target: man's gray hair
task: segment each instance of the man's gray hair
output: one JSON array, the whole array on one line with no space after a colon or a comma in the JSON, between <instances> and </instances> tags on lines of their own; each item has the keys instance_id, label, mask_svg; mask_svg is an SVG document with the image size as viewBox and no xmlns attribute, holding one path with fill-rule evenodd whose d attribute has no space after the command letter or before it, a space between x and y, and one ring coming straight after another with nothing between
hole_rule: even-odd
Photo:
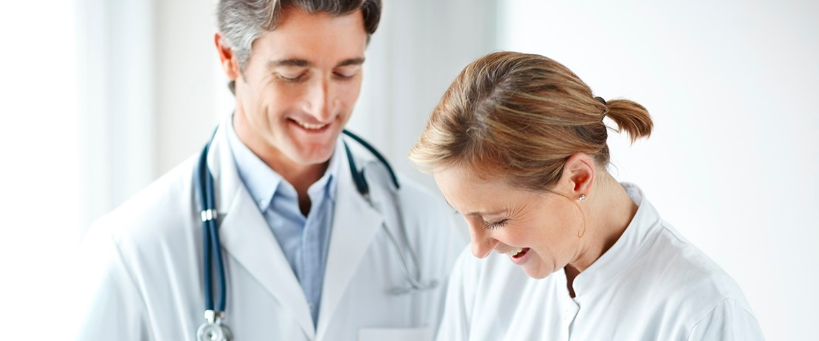
<instances>
[{"instance_id":1,"label":"man's gray hair","mask_svg":"<svg viewBox=\"0 0 819 341\"><path fill-rule=\"evenodd\" d=\"M262 34L263 30L270 31L275 30L283 8L298 8L310 13L327 13L334 16L342 16L361 9L363 15L365 30L369 36L375 32L380 20L382 5L381 0L220 0L217 11L218 23L218 29L225 39L224 43L231 47L238 60L239 68L243 70L250 56L252 43Z\"/></svg>"}]
</instances>

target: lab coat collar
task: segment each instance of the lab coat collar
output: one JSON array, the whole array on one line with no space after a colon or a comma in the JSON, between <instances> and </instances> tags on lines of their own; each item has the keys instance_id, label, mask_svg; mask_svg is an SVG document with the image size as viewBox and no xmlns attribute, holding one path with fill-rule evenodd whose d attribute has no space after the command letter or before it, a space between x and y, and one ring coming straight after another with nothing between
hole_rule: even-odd
<instances>
[{"instance_id":1,"label":"lab coat collar","mask_svg":"<svg viewBox=\"0 0 819 341\"><path fill-rule=\"evenodd\" d=\"M371 191L370 196L373 201L373 206L358 192L353 181L346 153L340 153L339 162L342 166L338 170L337 198L333 220L333 228L328 252L322 297L317 329L318 339L325 339L332 316L336 316L345 312L336 312L339 304L346 291L351 280L357 270L362 259L368 251L372 242L384 221L384 217L376 208L384 202L383 184L372 177L372 172L365 172ZM364 162L356 159L358 166L365 166ZM336 149L344 148L340 142Z\"/></svg>"},{"instance_id":2,"label":"lab coat collar","mask_svg":"<svg viewBox=\"0 0 819 341\"><path fill-rule=\"evenodd\" d=\"M291 316L295 319L309 339L315 339L315 331L307 302L299 283L289 264L252 197L242 184L227 141L227 133L225 129L230 126L228 121L220 126L211 144L208 161L209 167L214 178L219 216L222 220L219 225L219 234L226 257L232 257L254 277L258 280L261 285L286 308L290 310ZM230 300L228 300L227 319L230 318ZM228 272L238 270L227 268Z\"/></svg>"},{"instance_id":3,"label":"lab coat collar","mask_svg":"<svg viewBox=\"0 0 819 341\"><path fill-rule=\"evenodd\" d=\"M243 186L234 162L228 140L228 132L225 130L229 127L231 115L218 127L211 140L207 159L208 169L211 173L215 184L214 189L218 214L220 219L225 217L232 202L237 193Z\"/></svg>"},{"instance_id":4,"label":"lab coat collar","mask_svg":"<svg viewBox=\"0 0 819 341\"><path fill-rule=\"evenodd\" d=\"M638 208L637 212L624 232L613 246L608 250L589 267L575 278L572 285L576 295L576 301L581 301L584 294L594 290L604 284L626 267L649 241L647 240L652 234L652 230L660 227L662 223L661 217L654 207L646 200L640 188L633 184L627 183L621 183Z\"/></svg>"}]
</instances>

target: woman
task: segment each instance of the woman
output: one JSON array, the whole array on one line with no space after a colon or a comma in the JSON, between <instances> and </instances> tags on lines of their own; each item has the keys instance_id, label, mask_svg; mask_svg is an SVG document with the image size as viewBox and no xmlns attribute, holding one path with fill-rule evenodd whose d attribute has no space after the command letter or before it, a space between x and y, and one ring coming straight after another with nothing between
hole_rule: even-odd
<instances>
[{"instance_id":1,"label":"woman","mask_svg":"<svg viewBox=\"0 0 819 341\"><path fill-rule=\"evenodd\" d=\"M628 100L607 101L593 95L591 89L566 67L544 56L498 51L469 64L455 80L433 112L422 136L409 157L421 169L431 172L449 204L463 216L469 225L472 258L462 254L452 275L439 340L763 340L761 330L740 288L724 271L665 222L636 185L619 183L606 171L609 161L605 116L612 120L634 140L650 135L653 123L645 107Z\"/></svg>"}]
</instances>

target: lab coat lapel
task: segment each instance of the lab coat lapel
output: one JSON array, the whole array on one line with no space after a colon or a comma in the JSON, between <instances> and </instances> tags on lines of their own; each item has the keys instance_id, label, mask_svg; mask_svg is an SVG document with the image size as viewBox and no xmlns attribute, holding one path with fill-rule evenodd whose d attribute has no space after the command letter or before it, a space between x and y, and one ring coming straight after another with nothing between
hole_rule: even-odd
<instances>
[{"instance_id":1,"label":"lab coat lapel","mask_svg":"<svg viewBox=\"0 0 819 341\"><path fill-rule=\"evenodd\" d=\"M227 142L227 137L223 129L230 127L223 124L212 143L209 162L217 187L219 217L225 216L219 226L220 237L223 248L228 256L233 258L263 285L262 286L284 306L296 320L310 339L314 338L315 330L307 303L300 285L275 238L251 196L242 184Z\"/></svg>"},{"instance_id":2,"label":"lab coat lapel","mask_svg":"<svg viewBox=\"0 0 819 341\"><path fill-rule=\"evenodd\" d=\"M344 312L337 312L339 302L344 294L354 275L384 220L381 214L371 206L357 190L353 182L346 155L339 153L343 155L343 162L340 166L334 216L325 274L320 312L318 322L318 339L324 339L331 317ZM340 143L336 148L344 148ZM370 181L370 186L376 185Z\"/></svg>"}]
</instances>

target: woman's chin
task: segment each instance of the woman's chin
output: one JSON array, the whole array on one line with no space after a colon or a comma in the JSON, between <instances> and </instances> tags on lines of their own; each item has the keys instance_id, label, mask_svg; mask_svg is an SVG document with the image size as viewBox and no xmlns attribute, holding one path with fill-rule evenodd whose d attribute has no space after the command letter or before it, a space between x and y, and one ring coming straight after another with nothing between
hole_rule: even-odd
<instances>
[{"instance_id":1,"label":"woman's chin","mask_svg":"<svg viewBox=\"0 0 819 341\"><path fill-rule=\"evenodd\" d=\"M542 279L547 277L555 271L554 269L541 266L532 266L528 267L524 267L524 272L530 277L534 279Z\"/></svg>"}]
</instances>

